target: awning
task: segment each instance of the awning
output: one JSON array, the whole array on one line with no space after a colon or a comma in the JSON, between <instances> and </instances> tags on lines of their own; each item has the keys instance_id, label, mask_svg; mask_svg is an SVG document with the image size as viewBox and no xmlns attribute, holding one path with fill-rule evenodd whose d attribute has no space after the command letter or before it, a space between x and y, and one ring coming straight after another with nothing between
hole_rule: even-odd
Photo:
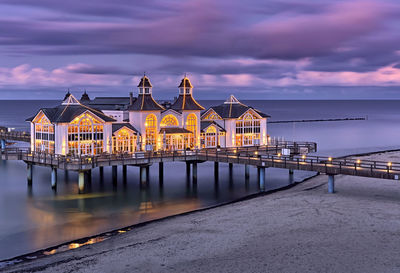
<instances>
[{"instance_id":1,"label":"awning","mask_svg":"<svg viewBox=\"0 0 400 273\"><path fill-rule=\"evenodd\" d=\"M192 132L186 129L177 127L169 127L165 128L161 128L160 130L160 134L164 134L165 131L165 134L191 134Z\"/></svg>"}]
</instances>

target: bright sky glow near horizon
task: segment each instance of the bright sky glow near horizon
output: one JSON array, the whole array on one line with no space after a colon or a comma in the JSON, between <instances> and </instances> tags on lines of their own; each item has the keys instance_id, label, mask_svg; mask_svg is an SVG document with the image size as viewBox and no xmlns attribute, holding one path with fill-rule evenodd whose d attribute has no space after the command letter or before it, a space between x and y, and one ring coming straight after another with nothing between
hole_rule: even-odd
<instances>
[{"instance_id":1,"label":"bright sky glow near horizon","mask_svg":"<svg viewBox=\"0 0 400 273\"><path fill-rule=\"evenodd\" d=\"M154 97L162 99L171 99L178 94L177 87L183 75L187 73L195 87L194 96L198 99L223 99L232 93L242 99L400 99L400 2L393 0L326 1L304 0L251 0L247 1L227 0L216 1L206 0L157 0L139 1L117 0L56 1L52 0L0 0L0 99L61 99L69 87L78 97L85 88L91 96L127 96L130 91L137 91L136 86L145 70L152 82Z\"/></svg>"}]
</instances>

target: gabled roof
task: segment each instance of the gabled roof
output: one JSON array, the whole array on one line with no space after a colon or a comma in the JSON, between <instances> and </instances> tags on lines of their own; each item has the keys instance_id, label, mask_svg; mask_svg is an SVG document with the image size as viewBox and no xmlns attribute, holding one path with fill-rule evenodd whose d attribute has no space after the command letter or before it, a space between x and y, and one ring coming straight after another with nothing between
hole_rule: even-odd
<instances>
[{"instance_id":1,"label":"gabled roof","mask_svg":"<svg viewBox=\"0 0 400 273\"><path fill-rule=\"evenodd\" d=\"M178 88L186 87L193 88L193 86L190 81L188 77L187 79L186 75L182 80Z\"/></svg>"},{"instance_id":2,"label":"gabled roof","mask_svg":"<svg viewBox=\"0 0 400 273\"><path fill-rule=\"evenodd\" d=\"M137 134L140 132L133 126L129 123L113 123L112 126L112 133L114 133L119 130L123 128L124 127L125 127L131 130Z\"/></svg>"},{"instance_id":3,"label":"gabled roof","mask_svg":"<svg viewBox=\"0 0 400 273\"><path fill-rule=\"evenodd\" d=\"M203 107L198 103L196 101L192 96L191 94L180 94L179 96L171 106L171 109L173 109L177 111L188 110L204 110L204 107Z\"/></svg>"},{"instance_id":4,"label":"gabled roof","mask_svg":"<svg viewBox=\"0 0 400 273\"><path fill-rule=\"evenodd\" d=\"M227 131L221 126L215 122L213 121L201 121L200 126L200 128L201 132L205 131L209 126L214 125L219 128L220 131L225 131L223 132Z\"/></svg>"},{"instance_id":5,"label":"gabled roof","mask_svg":"<svg viewBox=\"0 0 400 273\"><path fill-rule=\"evenodd\" d=\"M151 88L152 86L148 77L144 75L141 79L140 82L137 87L149 87Z\"/></svg>"},{"instance_id":6,"label":"gabled roof","mask_svg":"<svg viewBox=\"0 0 400 273\"><path fill-rule=\"evenodd\" d=\"M128 110L137 111L138 111L145 110L143 111L149 110L160 111L164 110L164 107L163 107L154 100L151 94L139 94L138 98L135 100L133 104L128 107Z\"/></svg>"},{"instance_id":7,"label":"gabled roof","mask_svg":"<svg viewBox=\"0 0 400 273\"><path fill-rule=\"evenodd\" d=\"M42 111L45 116L49 119L51 123L68 123L75 119L75 118L88 111L89 112L106 122L112 122L116 120L106 115L98 109L91 108L87 106L80 104L63 104L53 108L42 108L38 111L36 115L25 120L32 122L37 115Z\"/></svg>"}]
</instances>

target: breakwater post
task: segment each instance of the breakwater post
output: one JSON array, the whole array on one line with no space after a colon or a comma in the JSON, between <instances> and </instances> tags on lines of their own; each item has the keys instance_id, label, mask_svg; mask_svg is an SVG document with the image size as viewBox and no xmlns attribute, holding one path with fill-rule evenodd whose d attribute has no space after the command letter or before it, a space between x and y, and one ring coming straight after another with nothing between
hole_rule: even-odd
<instances>
[{"instance_id":1,"label":"breakwater post","mask_svg":"<svg viewBox=\"0 0 400 273\"><path fill-rule=\"evenodd\" d=\"M27 164L27 182L30 187L32 185L33 175L33 165L31 164Z\"/></svg>"},{"instance_id":2,"label":"breakwater post","mask_svg":"<svg viewBox=\"0 0 400 273\"><path fill-rule=\"evenodd\" d=\"M328 191L329 193L333 193L335 192L334 183L334 175L329 174L328 177Z\"/></svg>"}]
</instances>

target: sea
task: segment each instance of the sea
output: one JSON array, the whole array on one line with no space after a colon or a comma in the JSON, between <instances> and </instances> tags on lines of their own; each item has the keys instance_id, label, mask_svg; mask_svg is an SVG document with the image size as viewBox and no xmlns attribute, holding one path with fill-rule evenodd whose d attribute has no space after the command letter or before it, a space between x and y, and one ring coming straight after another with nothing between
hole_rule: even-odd
<instances>
[{"instance_id":1,"label":"sea","mask_svg":"<svg viewBox=\"0 0 400 273\"><path fill-rule=\"evenodd\" d=\"M120 174L117 186L113 186L111 179L111 168L105 168L103 182L99 178L98 170L92 171L92 180L86 193L78 194L78 173L59 171L57 190L52 190L50 183L50 168L34 166L32 187L27 187L27 178L26 163L17 161L0 161L0 261L64 243L156 219L230 202L259 192L256 168L251 168L249 182L245 183L244 166L234 166L233 175L229 177L228 164L220 164L220 171L218 181L213 174L213 163L202 163L198 165L198 182L196 187L186 176L185 163L165 163L164 182L160 187L158 176L158 166L151 166L150 171L150 181L147 187L141 187L139 181L139 169L135 167L128 167L128 180L125 185ZM364 120L313 122L268 123L268 133L271 137L292 141L312 141L318 144L317 154L328 156L339 156L393 149L400 149L400 115L399 100L258 100L250 101L244 103L270 115L270 121L278 121L312 119L363 118ZM0 125L22 130L29 130L29 124L24 119L34 116L41 107L49 107L57 105L60 101L10 100L0 102ZM290 182L287 170L269 168L266 172L265 189L269 191L287 186ZM294 180L299 182L313 175L313 172L295 171ZM219 104L224 101L198 101L205 107Z\"/></svg>"}]
</instances>

